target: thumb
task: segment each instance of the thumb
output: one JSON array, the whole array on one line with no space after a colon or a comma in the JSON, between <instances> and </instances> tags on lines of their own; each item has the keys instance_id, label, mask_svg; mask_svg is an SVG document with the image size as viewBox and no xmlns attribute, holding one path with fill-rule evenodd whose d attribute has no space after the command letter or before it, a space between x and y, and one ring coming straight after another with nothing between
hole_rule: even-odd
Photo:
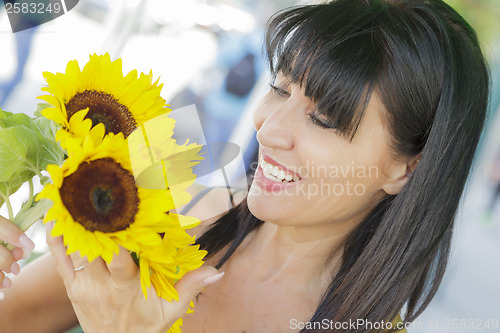
<instances>
[{"instance_id":1,"label":"thumb","mask_svg":"<svg viewBox=\"0 0 500 333\"><path fill-rule=\"evenodd\" d=\"M181 308L186 309L191 301L207 286L216 282L222 278L225 272L218 272L214 267L208 266L204 266L189 272L184 275L180 280L176 282L174 287L178 291L179 297L179 304Z\"/></svg>"}]
</instances>

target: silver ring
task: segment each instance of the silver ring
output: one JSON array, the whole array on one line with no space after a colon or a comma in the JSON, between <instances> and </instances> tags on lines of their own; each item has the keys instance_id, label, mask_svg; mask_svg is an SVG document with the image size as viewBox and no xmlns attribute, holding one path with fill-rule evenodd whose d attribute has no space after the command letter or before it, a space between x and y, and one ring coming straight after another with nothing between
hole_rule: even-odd
<instances>
[{"instance_id":1,"label":"silver ring","mask_svg":"<svg viewBox=\"0 0 500 333\"><path fill-rule=\"evenodd\" d=\"M83 266L77 267L79 268L74 268L74 272L76 272L84 269L86 267L82 265Z\"/></svg>"}]
</instances>

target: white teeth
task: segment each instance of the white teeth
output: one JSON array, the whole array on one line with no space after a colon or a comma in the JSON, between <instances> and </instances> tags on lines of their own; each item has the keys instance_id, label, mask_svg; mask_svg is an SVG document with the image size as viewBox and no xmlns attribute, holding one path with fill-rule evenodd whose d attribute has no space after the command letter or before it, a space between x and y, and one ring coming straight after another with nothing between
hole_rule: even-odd
<instances>
[{"instance_id":1,"label":"white teeth","mask_svg":"<svg viewBox=\"0 0 500 333\"><path fill-rule=\"evenodd\" d=\"M268 174L271 174L272 169L273 169L272 165L268 164L267 163L263 169L264 172Z\"/></svg>"},{"instance_id":2,"label":"white teeth","mask_svg":"<svg viewBox=\"0 0 500 333\"><path fill-rule=\"evenodd\" d=\"M267 162L262 158L261 157L260 164L260 165L263 171L265 177L272 180L280 182L284 182L285 181L290 182L294 181L295 182L299 180L299 178L288 174L277 166L271 164Z\"/></svg>"},{"instance_id":3,"label":"white teeth","mask_svg":"<svg viewBox=\"0 0 500 333\"><path fill-rule=\"evenodd\" d=\"M275 166L272 168L271 175L276 176L277 176L279 169L277 166Z\"/></svg>"}]
</instances>

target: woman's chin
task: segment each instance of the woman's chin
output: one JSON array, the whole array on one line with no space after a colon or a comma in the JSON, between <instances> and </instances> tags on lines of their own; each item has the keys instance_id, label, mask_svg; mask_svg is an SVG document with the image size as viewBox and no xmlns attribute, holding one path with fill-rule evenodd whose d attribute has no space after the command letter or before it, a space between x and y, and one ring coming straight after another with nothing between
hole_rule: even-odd
<instances>
[{"instance_id":1,"label":"woman's chin","mask_svg":"<svg viewBox=\"0 0 500 333\"><path fill-rule=\"evenodd\" d=\"M268 206L262 192L256 183L254 182L251 186L248 193L247 199L247 203L249 211L256 217L262 220L267 220L262 217L268 214L263 213L270 208L266 206Z\"/></svg>"},{"instance_id":2,"label":"woman's chin","mask_svg":"<svg viewBox=\"0 0 500 333\"><path fill-rule=\"evenodd\" d=\"M253 183L248 193L247 200L248 209L254 216L263 221L279 224L279 221L287 221L296 214L295 214L292 207L297 207L297 205L290 205L292 198L286 198L280 195L267 193L260 188L258 184Z\"/></svg>"}]
</instances>

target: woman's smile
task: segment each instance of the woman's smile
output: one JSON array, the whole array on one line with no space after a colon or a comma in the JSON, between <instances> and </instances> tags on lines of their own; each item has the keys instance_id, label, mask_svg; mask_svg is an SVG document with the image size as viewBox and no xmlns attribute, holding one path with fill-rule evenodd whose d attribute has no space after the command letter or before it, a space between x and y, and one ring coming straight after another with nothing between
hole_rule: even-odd
<instances>
[{"instance_id":1,"label":"woman's smile","mask_svg":"<svg viewBox=\"0 0 500 333\"><path fill-rule=\"evenodd\" d=\"M288 168L286 167L272 158L264 152L263 148L261 147L260 153L259 165L262 169L264 173L265 177L278 182L296 182L302 179L299 173L293 171L294 167Z\"/></svg>"},{"instance_id":2,"label":"woman's smile","mask_svg":"<svg viewBox=\"0 0 500 333\"><path fill-rule=\"evenodd\" d=\"M299 173L293 171L294 167L287 167L278 162L265 153L263 148L261 146L258 168L254 179L261 188L268 192L277 192L285 190L289 187L297 184L302 178Z\"/></svg>"}]
</instances>

